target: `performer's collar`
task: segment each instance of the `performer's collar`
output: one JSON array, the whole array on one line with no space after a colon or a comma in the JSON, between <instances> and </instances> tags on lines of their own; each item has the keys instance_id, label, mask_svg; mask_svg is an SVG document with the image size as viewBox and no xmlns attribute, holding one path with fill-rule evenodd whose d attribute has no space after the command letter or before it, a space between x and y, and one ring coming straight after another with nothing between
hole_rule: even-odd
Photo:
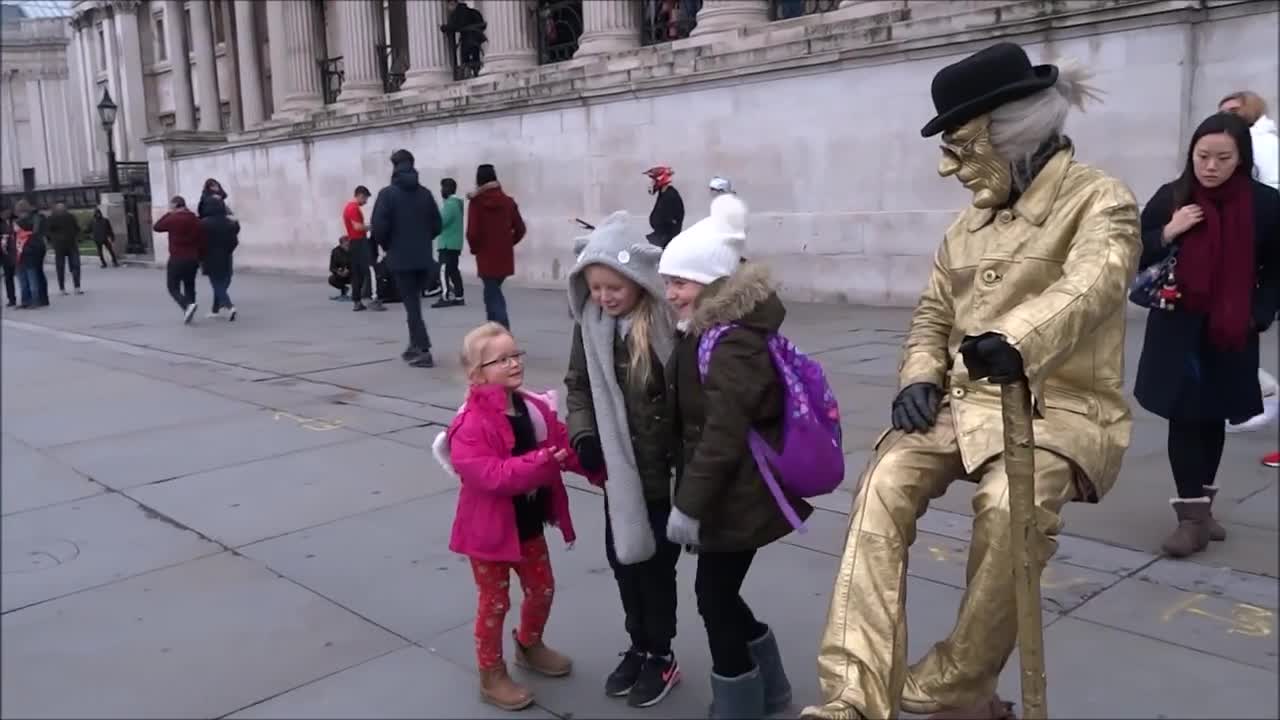
<instances>
[{"instance_id":1,"label":"performer's collar","mask_svg":"<svg viewBox=\"0 0 1280 720\"><path fill-rule=\"evenodd\" d=\"M1038 174L1027 189L1012 206L1012 213L1040 227L1047 220L1060 191L1074 157L1074 150L1070 145L1055 154ZM988 224L1000 210L993 208L982 209L971 207L968 228L969 232L975 232Z\"/></svg>"}]
</instances>

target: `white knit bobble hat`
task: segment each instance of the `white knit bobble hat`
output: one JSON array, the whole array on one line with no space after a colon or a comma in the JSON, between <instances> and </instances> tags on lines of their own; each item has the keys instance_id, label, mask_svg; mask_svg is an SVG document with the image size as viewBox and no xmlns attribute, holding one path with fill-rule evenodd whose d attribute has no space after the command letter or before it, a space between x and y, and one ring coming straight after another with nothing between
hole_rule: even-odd
<instances>
[{"instance_id":1,"label":"white knit bobble hat","mask_svg":"<svg viewBox=\"0 0 1280 720\"><path fill-rule=\"evenodd\" d=\"M715 198L710 205L710 216L696 223L672 239L663 252L658 269L659 273L664 276L683 279L706 285L733 274L737 269L744 255L746 238L745 227L747 208L738 196L725 194Z\"/></svg>"}]
</instances>

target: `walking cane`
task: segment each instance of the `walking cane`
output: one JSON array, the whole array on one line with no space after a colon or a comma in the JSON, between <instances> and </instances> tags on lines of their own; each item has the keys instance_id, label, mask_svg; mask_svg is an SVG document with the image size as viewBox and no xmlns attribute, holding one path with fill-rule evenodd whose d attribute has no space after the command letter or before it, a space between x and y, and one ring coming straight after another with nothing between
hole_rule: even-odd
<instances>
[{"instance_id":1,"label":"walking cane","mask_svg":"<svg viewBox=\"0 0 1280 720\"><path fill-rule=\"evenodd\" d=\"M1035 535L1038 531L1036 524L1034 494L1035 470L1031 396L1027 380L1023 378L1013 383L1002 385L1001 392L1004 435L1004 460L1008 477L1011 524L1011 548L1015 592L1018 644L1020 657L1023 716L1026 720L1043 720L1047 717L1046 682L1040 587L1041 572L1040 564L1031 554Z\"/></svg>"}]
</instances>

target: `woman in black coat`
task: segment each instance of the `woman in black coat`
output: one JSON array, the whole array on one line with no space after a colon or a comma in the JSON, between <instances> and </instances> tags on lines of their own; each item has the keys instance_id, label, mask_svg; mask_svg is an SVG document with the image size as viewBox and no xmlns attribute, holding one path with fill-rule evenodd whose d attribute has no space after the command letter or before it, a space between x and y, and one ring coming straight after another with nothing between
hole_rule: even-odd
<instances>
[{"instance_id":1,"label":"woman in black coat","mask_svg":"<svg viewBox=\"0 0 1280 720\"><path fill-rule=\"evenodd\" d=\"M238 244L239 223L228 216L226 204L218 196L211 196L201 202L208 214L199 221L206 239L206 249L202 262L204 274L208 275L213 295L213 303L209 317L218 317L221 309L228 310L227 318L231 321L236 320L237 311L228 294L233 272L232 255Z\"/></svg>"},{"instance_id":2,"label":"woman in black coat","mask_svg":"<svg viewBox=\"0 0 1280 720\"><path fill-rule=\"evenodd\" d=\"M1141 222L1144 251L1140 263L1142 270L1178 253L1174 275L1180 296L1173 310L1150 309L1134 393L1140 405L1169 421L1168 453L1178 496L1172 501L1179 525L1162 546L1168 555L1181 558L1203 550L1211 540L1225 539L1225 530L1212 518L1211 509L1225 438L1225 421L1240 422L1263 412L1258 376L1260 335L1274 322L1280 298L1280 193L1252 179L1253 159L1249 128L1237 116L1219 113L1203 121L1193 135L1182 176L1159 189L1143 209Z\"/></svg>"},{"instance_id":3,"label":"woman in black coat","mask_svg":"<svg viewBox=\"0 0 1280 720\"><path fill-rule=\"evenodd\" d=\"M219 182L213 178L208 178L205 182L203 186L200 200L197 207L197 217L204 218L210 215L209 209L211 206L209 202L211 198L216 198L221 200L225 207L227 198L227 194ZM224 213L230 215L229 209Z\"/></svg>"}]
</instances>

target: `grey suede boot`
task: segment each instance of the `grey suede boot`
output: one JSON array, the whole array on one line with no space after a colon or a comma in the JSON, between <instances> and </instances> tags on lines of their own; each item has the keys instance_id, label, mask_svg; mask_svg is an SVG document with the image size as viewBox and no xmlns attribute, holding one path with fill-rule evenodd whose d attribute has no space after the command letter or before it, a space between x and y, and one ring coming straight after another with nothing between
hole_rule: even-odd
<instances>
[{"instance_id":1,"label":"grey suede boot","mask_svg":"<svg viewBox=\"0 0 1280 720\"><path fill-rule=\"evenodd\" d=\"M776 639L770 628L763 636L749 643L749 650L761 674L764 686L764 694L765 714L770 716L780 713L788 708L792 699L792 687L786 674Z\"/></svg>"},{"instance_id":2,"label":"grey suede boot","mask_svg":"<svg viewBox=\"0 0 1280 720\"><path fill-rule=\"evenodd\" d=\"M713 720L756 720L764 716L764 684L759 667L735 678L725 678L712 673L711 682L713 699L710 716Z\"/></svg>"},{"instance_id":3,"label":"grey suede boot","mask_svg":"<svg viewBox=\"0 0 1280 720\"><path fill-rule=\"evenodd\" d=\"M1162 544L1162 549L1165 554L1174 558L1183 558L1204 550L1209 544L1209 532L1206 522L1209 516L1210 506L1209 497L1186 499L1172 499L1171 503L1178 518L1178 526Z\"/></svg>"},{"instance_id":4,"label":"grey suede boot","mask_svg":"<svg viewBox=\"0 0 1280 720\"><path fill-rule=\"evenodd\" d=\"M1205 485L1203 488L1205 495L1210 501L1210 515L1208 516L1206 524L1209 532L1209 539L1212 541L1224 541L1227 536L1225 528L1212 516L1212 508L1214 500L1219 489L1216 485Z\"/></svg>"}]
</instances>

